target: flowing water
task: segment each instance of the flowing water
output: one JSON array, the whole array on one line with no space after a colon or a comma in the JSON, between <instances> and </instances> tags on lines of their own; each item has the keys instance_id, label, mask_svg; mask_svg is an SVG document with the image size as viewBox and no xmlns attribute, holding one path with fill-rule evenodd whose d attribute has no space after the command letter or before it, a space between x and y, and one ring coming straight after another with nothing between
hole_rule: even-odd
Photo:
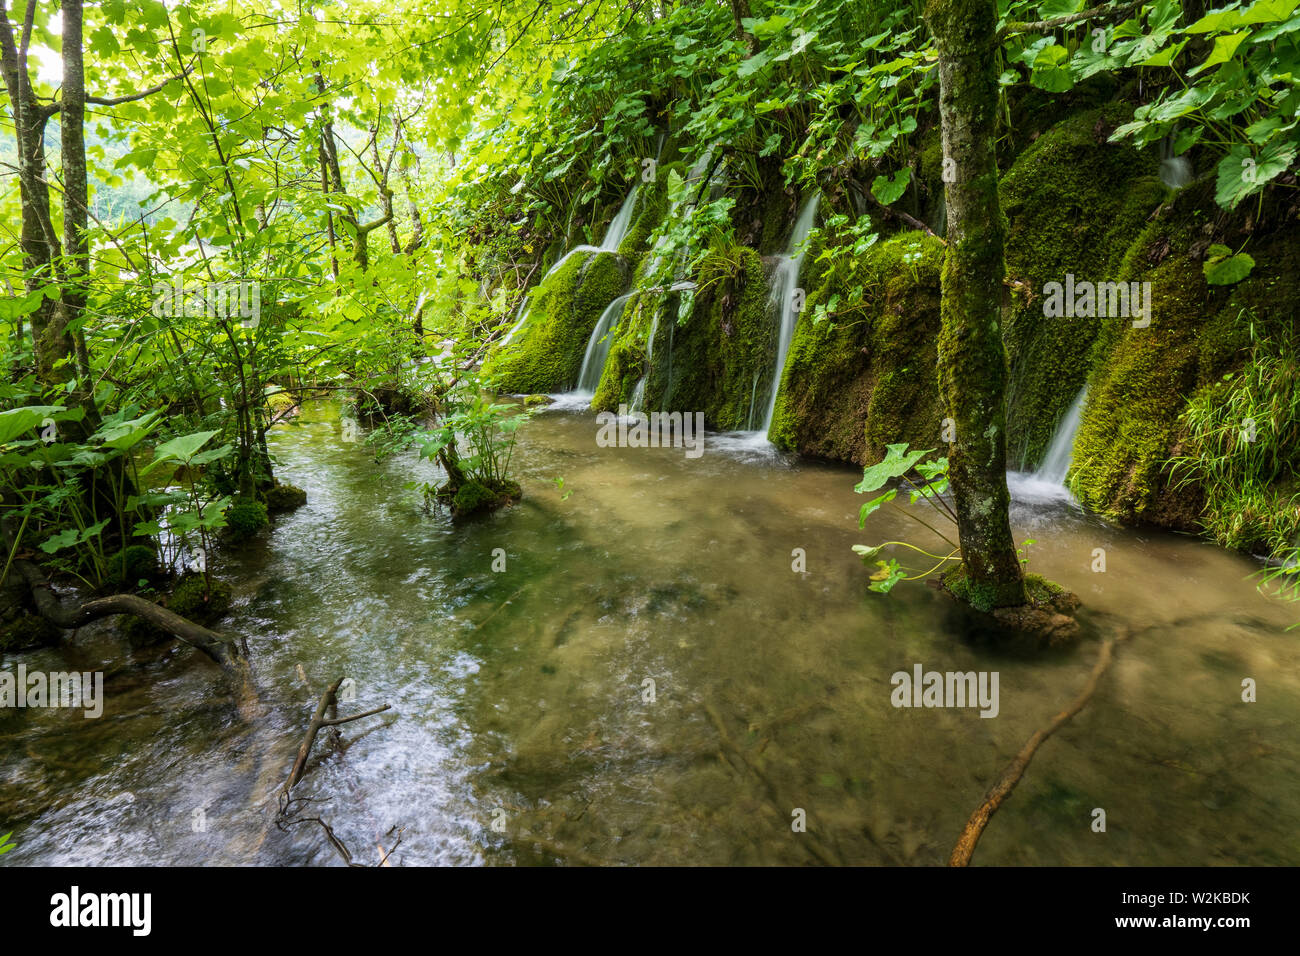
<instances>
[{"instance_id":1,"label":"flowing water","mask_svg":"<svg viewBox=\"0 0 1300 956\"><path fill-rule=\"evenodd\" d=\"M631 225L638 190L635 182L620 208L608 227L600 245L580 244L569 249L549 268L542 280L554 273L573 255L584 252L617 252ZM528 318L527 304L529 296L525 293L518 310L518 318L502 339L498 348L507 345L524 326Z\"/></svg>"},{"instance_id":2,"label":"flowing water","mask_svg":"<svg viewBox=\"0 0 1300 956\"><path fill-rule=\"evenodd\" d=\"M1008 485L1012 496L1018 500L1044 502L1070 500L1071 496L1065 484L1073 455L1073 444L1079 428L1087 391L1086 386L1079 391L1071 405L1058 424L1048 449L1039 467L1033 473L1009 472Z\"/></svg>"},{"instance_id":3,"label":"flowing water","mask_svg":"<svg viewBox=\"0 0 1300 956\"><path fill-rule=\"evenodd\" d=\"M223 568L236 586L237 608L220 626L249 639L265 715L248 725L238 718L221 675L201 656L182 648L132 649L105 625L82 629L67 647L22 656L29 670L106 670L106 716L94 721L61 709L0 714L0 830L14 829L17 846L0 864L339 864L314 823L280 833L272 824L274 802L323 685L346 674L357 683L344 715L390 702L392 712L341 728L347 749L330 751L299 787L361 862L374 863L403 827L394 861L407 864L616 863L798 864L819 862L941 864L987 787L1028 737L1080 691L1096 659L1100 635L1130 631L1088 708L1041 747L1023 781L991 821L974 859L977 864L1300 864L1300 642L1285 630L1297 613L1256 593L1250 562L1189 538L1115 529L1062 506L1014 506L1016 538L1034 537L1028 565L1081 594L1086 635L1076 645L1044 654L998 649L940 593L917 583L873 595L851 544L901 537L927 547L925 533L884 509L857 531L856 469L806 462L737 460L710 444L697 460L676 449L598 448L591 412L544 411L523 428L514 460L526 495L516 507L458 525L423 508L405 483L434 477L429 465L402 454L377 465L362 444L347 443L336 409L321 403L270 435L282 479L306 487L310 501ZM890 675L918 664L935 671L998 671L999 715L985 720L973 709L894 709ZM1241 681L1258 680L1258 703L1241 702ZM1107 811L1107 832L1090 829L1096 807ZM791 832L795 811L807 813L807 833ZM1107 571L1093 572L1100 547Z\"/></svg>"},{"instance_id":4,"label":"flowing water","mask_svg":"<svg viewBox=\"0 0 1300 956\"><path fill-rule=\"evenodd\" d=\"M605 310L593 331L589 341L579 378L578 389L593 394L598 386L612 343L612 333L622 314L630 294L625 294L614 300Z\"/></svg>"},{"instance_id":5,"label":"flowing water","mask_svg":"<svg viewBox=\"0 0 1300 956\"><path fill-rule=\"evenodd\" d=\"M770 428L785 362L799 314L795 301L804 252L802 247L813 225L819 206L820 194L814 193L805 203L797 218L785 253L779 260L772 281L772 301L778 317L778 346L769 387L768 404L761 430L764 437Z\"/></svg>"}]
</instances>

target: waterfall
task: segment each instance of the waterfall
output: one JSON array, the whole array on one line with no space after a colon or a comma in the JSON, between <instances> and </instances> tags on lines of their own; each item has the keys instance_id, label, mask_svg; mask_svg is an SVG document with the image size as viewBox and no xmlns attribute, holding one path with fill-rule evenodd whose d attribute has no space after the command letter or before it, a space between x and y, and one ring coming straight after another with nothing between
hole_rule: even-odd
<instances>
[{"instance_id":1,"label":"waterfall","mask_svg":"<svg viewBox=\"0 0 1300 956\"><path fill-rule=\"evenodd\" d=\"M548 270L541 281L552 275L573 255L584 252L616 252L630 228L639 186L634 182L623 203L608 227L600 245L581 244L568 249ZM526 306L528 299L527 293L519 307L519 318L500 343L498 347L506 346L524 325L528 317Z\"/></svg>"},{"instance_id":2,"label":"waterfall","mask_svg":"<svg viewBox=\"0 0 1300 956\"><path fill-rule=\"evenodd\" d=\"M616 298L603 312L589 339L578 381L577 392L587 395L593 395L599 384L612 342L614 327L621 317L627 301L632 295L628 293Z\"/></svg>"},{"instance_id":3,"label":"waterfall","mask_svg":"<svg viewBox=\"0 0 1300 956\"><path fill-rule=\"evenodd\" d=\"M515 323L499 343L498 347L503 347L508 344L523 326L527 319L527 313L526 308L528 300L528 294L526 293L521 301L517 314L519 316Z\"/></svg>"},{"instance_id":4,"label":"waterfall","mask_svg":"<svg viewBox=\"0 0 1300 956\"><path fill-rule=\"evenodd\" d=\"M622 205L609 225L603 239L598 248L602 251L616 252L626 236L631 224L637 195L637 185L634 183Z\"/></svg>"},{"instance_id":5,"label":"waterfall","mask_svg":"<svg viewBox=\"0 0 1300 956\"><path fill-rule=\"evenodd\" d=\"M637 184L634 183L617 213L607 228L606 232L599 245L581 244L570 248L551 266L543 280L555 272L573 255L583 252L616 252L630 228L637 195Z\"/></svg>"},{"instance_id":6,"label":"waterfall","mask_svg":"<svg viewBox=\"0 0 1300 956\"><path fill-rule=\"evenodd\" d=\"M1008 485L1014 499L1031 501L1045 501L1070 498L1069 492L1064 483L1071 464L1074 441L1079 427L1087 390L1085 385L1079 392L1070 407L1057 425L1047 452L1037 469L1033 473L1013 472L1008 475Z\"/></svg>"},{"instance_id":7,"label":"waterfall","mask_svg":"<svg viewBox=\"0 0 1300 956\"><path fill-rule=\"evenodd\" d=\"M785 254L781 257L774 274L771 289L771 304L777 310L779 335L774 367L770 379L768 406L761 430L765 436L771 425L782 374L798 316L794 303L803 256L801 246L811 230L819 205L819 195L815 193L804 205L795 223Z\"/></svg>"},{"instance_id":8,"label":"waterfall","mask_svg":"<svg viewBox=\"0 0 1300 956\"><path fill-rule=\"evenodd\" d=\"M1174 154L1174 137L1172 133L1161 140L1161 161L1159 169L1159 176L1165 186L1175 190L1184 188L1191 183L1193 176L1193 170L1190 162L1185 155L1179 156Z\"/></svg>"},{"instance_id":9,"label":"waterfall","mask_svg":"<svg viewBox=\"0 0 1300 956\"><path fill-rule=\"evenodd\" d=\"M1073 403L1058 425L1047 453L1034 475L1037 479L1059 485L1063 485L1071 463L1074 439L1079 426L1086 393L1086 387L1080 390Z\"/></svg>"}]
</instances>

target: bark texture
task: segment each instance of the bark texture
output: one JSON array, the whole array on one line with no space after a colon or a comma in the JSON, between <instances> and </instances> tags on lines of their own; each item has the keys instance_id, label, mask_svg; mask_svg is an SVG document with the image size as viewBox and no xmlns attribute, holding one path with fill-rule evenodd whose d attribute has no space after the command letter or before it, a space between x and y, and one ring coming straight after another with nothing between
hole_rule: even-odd
<instances>
[{"instance_id":1,"label":"bark texture","mask_svg":"<svg viewBox=\"0 0 1300 956\"><path fill-rule=\"evenodd\" d=\"M925 15L939 53L940 109L944 155L955 163L955 181L945 184L949 241L943 266L939 364L941 396L956 431L948 454L969 603L984 610L1025 603L1022 573L1008 521L1009 494L1006 482L1005 394L1007 371L999 324L1004 274L1005 225L998 198L998 175L994 150L997 115L995 0L929 0Z\"/></svg>"}]
</instances>

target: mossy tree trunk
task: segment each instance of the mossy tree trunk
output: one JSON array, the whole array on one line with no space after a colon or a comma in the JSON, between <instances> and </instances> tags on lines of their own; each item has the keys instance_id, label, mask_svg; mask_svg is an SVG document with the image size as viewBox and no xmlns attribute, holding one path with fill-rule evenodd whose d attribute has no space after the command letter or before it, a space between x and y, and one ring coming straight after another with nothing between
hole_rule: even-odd
<instances>
[{"instance_id":1,"label":"mossy tree trunk","mask_svg":"<svg viewBox=\"0 0 1300 956\"><path fill-rule=\"evenodd\" d=\"M943 266L939 363L941 398L956 432L948 454L962 556L971 602L984 609L1025 603L1022 573L1009 523L1009 494L1006 482L1005 392L1007 372L999 325L1004 271L1004 224L999 202L995 151L997 92L994 0L929 0L924 14L939 53L940 111L944 154L955 168L952 182L945 183L948 246Z\"/></svg>"}]
</instances>

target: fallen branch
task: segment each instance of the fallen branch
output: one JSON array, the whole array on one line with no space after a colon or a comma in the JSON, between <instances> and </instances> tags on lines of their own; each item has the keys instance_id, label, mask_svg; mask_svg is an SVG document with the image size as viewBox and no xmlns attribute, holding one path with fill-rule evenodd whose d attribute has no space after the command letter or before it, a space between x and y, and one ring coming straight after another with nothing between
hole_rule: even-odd
<instances>
[{"instance_id":1,"label":"fallen branch","mask_svg":"<svg viewBox=\"0 0 1300 956\"><path fill-rule=\"evenodd\" d=\"M989 820L1020 780L1039 746L1062 726L1075 716L1092 698L1102 677L1111 664L1116 639L1107 639L1103 644L1096 663L1082 691L1066 709L1058 713L1046 727L1039 730L1029 739L988 792L983 802L972 814L965 826L950 856L948 866L959 867L968 865L978 842Z\"/></svg>"},{"instance_id":2,"label":"fallen branch","mask_svg":"<svg viewBox=\"0 0 1300 956\"><path fill-rule=\"evenodd\" d=\"M283 793L286 798L292 789L302 778L314 742L321 729L338 725L390 710L392 705L387 704L363 713L344 718L326 718L325 714L329 709L337 706L336 694L344 679L341 677L331 684L321 696L316 710L302 742L290 775L283 788Z\"/></svg>"},{"instance_id":3,"label":"fallen branch","mask_svg":"<svg viewBox=\"0 0 1300 956\"><path fill-rule=\"evenodd\" d=\"M348 866L364 866L353 860L352 854L327 822L320 817L294 817L294 807L302 799L291 796L292 789L303 777L307 769L307 763L316 737L323 728L337 726L387 711L392 707L388 704L351 716L327 718L326 713L337 709L337 691L345 679L341 677L327 688L320 698L315 712L299 749L290 775L282 788L276 824L283 830L303 822L315 822L322 828L329 842ZM390 849L377 840L376 845L380 853L379 867L389 866L388 860L401 841L401 830L398 839ZM305 672L299 664L297 669L299 677L311 688Z\"/></svg>"},{"instance_id":4,"label":"fallen branch","mask_svg":"<svg viewBox=\"0 0 1300 956\"><path fill-rule=\"evenodd\" d=\"M1047 33L1062 27L1101 17L1114 17L1125 16L1139 6L1139 2L1132 2L1117 6L1106 4L1079 12L1046 20L1029 22L1009 22L1002 28L1001 35L1009 33Z\"/></svg>"}]
</instances>

